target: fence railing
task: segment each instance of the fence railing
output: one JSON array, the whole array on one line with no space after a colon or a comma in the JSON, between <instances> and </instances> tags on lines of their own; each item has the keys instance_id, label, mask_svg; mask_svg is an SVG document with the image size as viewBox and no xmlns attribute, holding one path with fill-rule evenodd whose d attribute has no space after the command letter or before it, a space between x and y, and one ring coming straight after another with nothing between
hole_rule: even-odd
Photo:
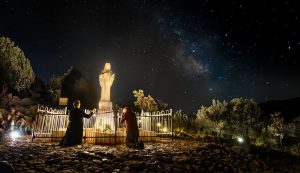
<instances>
[{"instance_id":1,"label":"fence railing","mask_svg":"<svg viewBox=\"0 0 300 173\"><path fill-rule=\"evenodd\" d=\"M112 111L107 112L98 112L89 119L83 118L84 139L92 143L114 143L122 143L122 141L126 135L124 125L121 121L121 117L117 112L117 114ZM33 124L33 139L38 138L51 138L51 141L57 141L62 138L67 128L69 122L69 118L67 114L67 109L53 109L39 105L38 109L38 113ZM140 114L136 113L138 126L140 130L140 138L145 139L153 139L151 138L163 135L172 135L172 110L170 110L148 113L150 112L141 112ZM109 141L99 141L100 138L109 138Z\"/></svg>"},{"instance_id":2,"label":"fence railing","mask_svg":"<svg viewBox=\"0 0 300 173\"><path fill-rule=\"evenodd\" d=\"M139 128L140 128L147 131L153 131L157 133L158 134L171 134L173 129L172 128L172 109L169 109L171 110L152 112L153 113L147 112L141 112L141 114L137 114L137 119Z\"/></svg>"},{"instance_id":3,"label":"fence railing","mask_svg":"<svg viewBox=\"0 0 300 173\"><path fill-rule=\"evenodd\" d=\"M59 109L55 108L51 108L46 106L40 105L38 105L38 111L37 109L38 114L55 115L66 115L67 113L67 107Z\"/></svg>"}]
</instances>

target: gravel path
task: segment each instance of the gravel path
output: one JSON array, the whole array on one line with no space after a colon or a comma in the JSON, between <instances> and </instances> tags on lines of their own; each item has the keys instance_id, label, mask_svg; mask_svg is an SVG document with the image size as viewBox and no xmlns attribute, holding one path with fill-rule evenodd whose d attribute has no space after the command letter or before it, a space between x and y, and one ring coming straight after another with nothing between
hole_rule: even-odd
<instances>
[{"instance_id":1,"label":"gravel path","mask_svg":"<svg viewBox=\"0 0 300 173\"><path fill-rule=\"evenodd\" d=\"M79 172L170 172L258 172L300 172L299 157L285 159L261 154L254 154L250 152L246 152L238 146L230 146L224 147L217 145L194 141L182 140L175 140L165 139L160 142L145 144L145 149L141 150L137 150L128 148L123 145L113 146L109 146L91 145L87 144L64 148L60 147L55 143L30 142L30 139L23 138L16 141L5 141L0 144L0 161L6 161L13 166L16 172L68 172L72 173Z\"/></svg>"}]
</instances>

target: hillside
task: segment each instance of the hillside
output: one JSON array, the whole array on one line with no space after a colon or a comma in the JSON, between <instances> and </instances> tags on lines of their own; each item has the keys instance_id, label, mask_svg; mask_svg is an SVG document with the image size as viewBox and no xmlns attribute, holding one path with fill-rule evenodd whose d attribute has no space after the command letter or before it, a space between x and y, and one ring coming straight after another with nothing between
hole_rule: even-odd
<instances>
[{"instance_id":1,"label":"hillside","mask_svg":"<svg viewBox=\"0 0 300 173\"><path fill-rule=\"evenodd\" d=\"M289 122L293 120L295 118L299 116L300 116L300 97L296 97L298 98L294 98L286 100L277 100L260 103L259 105L263 111L263 113L265 117L269 117L270 114L276 112L281 112L286 121Z\"/></svg>"}]
</instances>

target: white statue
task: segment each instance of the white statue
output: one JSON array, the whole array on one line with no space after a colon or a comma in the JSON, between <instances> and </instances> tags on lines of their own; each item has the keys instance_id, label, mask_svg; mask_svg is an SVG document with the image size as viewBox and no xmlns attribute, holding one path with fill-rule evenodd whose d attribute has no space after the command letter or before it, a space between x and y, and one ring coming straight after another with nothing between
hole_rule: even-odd
<instances>
[{"instance_id":1,"label":"white statue","mask_svg":"<svg viewBox=\"0 0 300 173\"><path fill-rule=\"evenodd\" d=\"M110 100L110 90L114 80L115 74L111 71L111 67L110 63L105 63L105 64L104 68L99 76L99 80L101 88L101 98L99 104L99 109L102 110L112 110L112 104Z\"/></svg>"}]
</instances>

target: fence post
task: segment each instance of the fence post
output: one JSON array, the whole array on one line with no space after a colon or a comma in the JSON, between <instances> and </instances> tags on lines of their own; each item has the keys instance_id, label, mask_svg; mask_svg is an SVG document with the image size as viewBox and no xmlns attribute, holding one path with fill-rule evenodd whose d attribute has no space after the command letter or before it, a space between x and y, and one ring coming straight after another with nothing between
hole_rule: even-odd
<instances>
[{"instance_id":1,"label":"fence post","mask_svg":"<svg viewBox=\"0 0 300 173\"><path fill-rule=\"evenodd\" d=\"M115 127L114 138L114 144L116 147L117 133L117 122L118 118L117 120L118 116L118 113L113 112L114 120Z\"/></svg>"},{"instance_id":2,"label":"fence post","mask_svg":"<svg viewBox=\"0 0 300 173\"><path fill-rule=\"evenodd\" d=\"M173 120L172 109L170 109L170 113L171 123L171 133L172 143L173 141L173 137L174 139L173 132Z\"/></svg>"},{"instance_id":3,"label":"fence post","mask_svg":"<svg viewBox=\"0 0 300 173\"><path fill-rule=\"evenodd\" d=\"M32 130L32 137L31 142L33 142L35 138L34 130Z\"/></svg>"}]
</instances>

